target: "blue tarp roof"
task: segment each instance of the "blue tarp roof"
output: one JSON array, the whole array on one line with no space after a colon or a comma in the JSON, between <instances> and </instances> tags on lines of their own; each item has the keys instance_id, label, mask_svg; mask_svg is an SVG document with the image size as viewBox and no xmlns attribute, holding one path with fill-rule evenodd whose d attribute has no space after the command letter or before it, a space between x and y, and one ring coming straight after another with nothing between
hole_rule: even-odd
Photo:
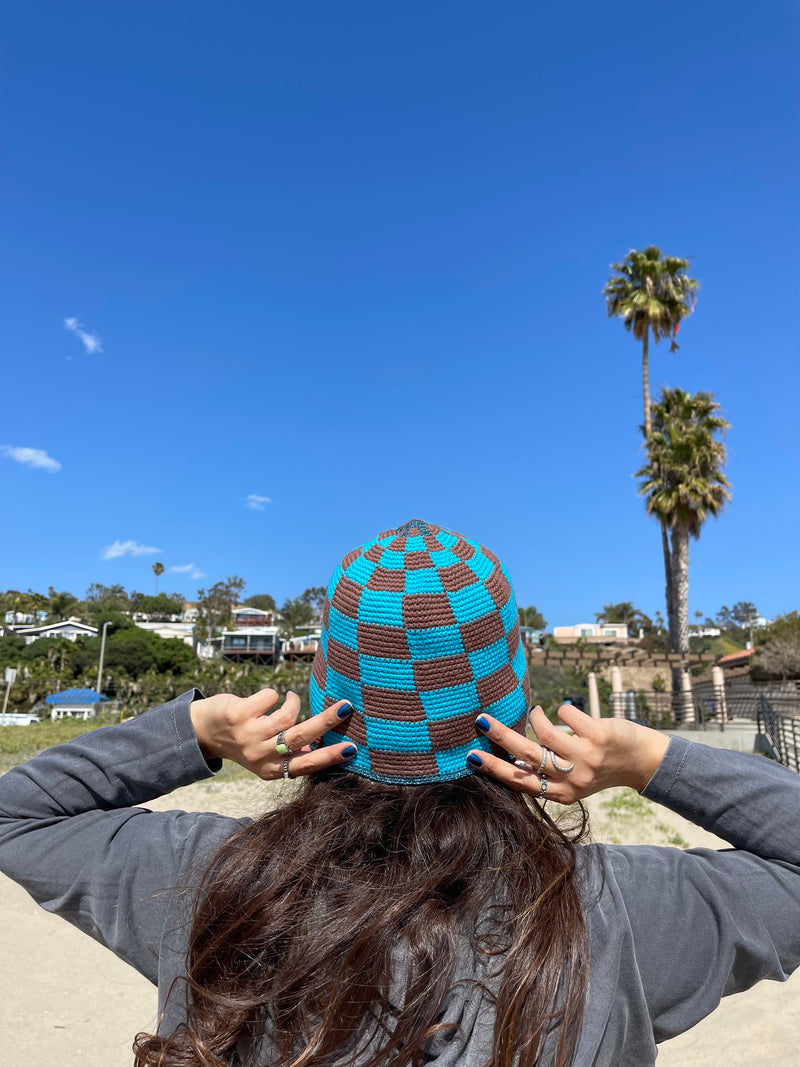
<instances>
[{"instance_id":1,"label":"blue tarp roof","mask_svg":"<svg viewBox=\"0 0 800 1067\"><path fill-rule=\"evenodd\" d=\"M92 689L69 689L46 697L44 702L50 704L92 704L110 700Z\"/></svg>"}]
</instances>

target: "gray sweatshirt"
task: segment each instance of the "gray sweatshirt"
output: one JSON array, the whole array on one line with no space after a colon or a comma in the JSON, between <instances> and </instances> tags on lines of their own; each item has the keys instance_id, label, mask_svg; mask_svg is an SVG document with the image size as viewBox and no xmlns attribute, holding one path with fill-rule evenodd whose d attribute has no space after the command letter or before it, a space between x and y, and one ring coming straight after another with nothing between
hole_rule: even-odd
<instances>
[{"instance_id":1,"label":"gray sweatshirt","mask_svg":"<svg viewBox=\"0 0 800 1067\"><path fill-rule=\"evenodd\" d=\"M800 776L763 758L714 749L673 737L660 767L642 793L728 841L734 848L722 851L590 844L579 848L591 953L591 978L574 1064L614 1067L643 1067L656 1061L656 1043L683 1032L711 1012L722 996L745 989L764 978L783 980L800 964ZM45 752L0 778L0 869L24 887L46 910L59 914L115 952L158 986L162 1033L169 1033L184 1019L182 993L166 997L174 980L184 973L190 895L178 890L194 886L212 853L245 822L211 813L151 812L137 806L176 788L212 776L220 765L204 761L188 715L195 690L124 724L97 730ZM494 1015L490 1000L472 982L455 986L443 1009L443 1021L458 1022L460 1030L435 1044L428 1062L436 1067L483 1067L490 1059ZM268 1033L259 1051L241 1059L251 1067L272 1063ZM463 977L482 978L482 964L465 953L458 966Z\"/></svg>"}]
</instances>

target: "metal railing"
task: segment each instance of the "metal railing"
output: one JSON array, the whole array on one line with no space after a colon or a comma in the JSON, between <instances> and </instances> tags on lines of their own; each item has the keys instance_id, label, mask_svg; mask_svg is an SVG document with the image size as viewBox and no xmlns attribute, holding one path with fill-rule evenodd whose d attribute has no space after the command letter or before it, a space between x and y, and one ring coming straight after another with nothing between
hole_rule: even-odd
<instances>
[{"instance_id":1,"label":"metal railing","mask_svg":"<svg viewBox=\"0 0 800 1067\"><path fill-rule=\"evenodd\" d=\"M800 719L777 712L763 694L760 698L756 720L759 735L768 742L767 746L762 743L758 746L763 753L800 773Z\"/></svg>"}]
</instances>

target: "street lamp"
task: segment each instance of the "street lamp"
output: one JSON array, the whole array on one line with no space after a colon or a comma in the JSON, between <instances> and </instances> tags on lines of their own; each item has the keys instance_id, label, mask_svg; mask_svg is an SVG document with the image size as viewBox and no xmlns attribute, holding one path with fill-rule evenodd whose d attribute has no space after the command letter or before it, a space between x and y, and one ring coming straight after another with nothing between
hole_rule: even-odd
<instances>
[{"instance_id":1,"label":"street lamp","mask_svg":"<svg viewBox=\"0 0 800 1067\"><path fill-rule=\"evenodd\" d=\"M102 696L102 679L104 658L106 638L107 629L110 624L110 620L103 622L100 654L98 671L97 692Z\"/></svg>"}]
</instances>

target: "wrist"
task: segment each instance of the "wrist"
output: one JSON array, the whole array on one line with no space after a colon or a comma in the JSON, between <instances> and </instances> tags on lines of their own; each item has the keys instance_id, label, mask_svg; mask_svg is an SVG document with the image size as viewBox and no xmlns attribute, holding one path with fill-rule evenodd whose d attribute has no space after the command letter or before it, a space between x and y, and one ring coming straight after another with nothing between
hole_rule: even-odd
<instances>
[{"instance_id":1,"label":"wrist","mask_svg":"<svg viewBox=\"0 0 800 1067\"><path fill-rule=\"evenodd\" d=\"M635 779L631 784L640 794L658 769L665 755L669 742L669 736L646 727L642 727L645 734L637 763Z\"/></svg>"},{"instance_id":2,"label":"wrist","mask_svg":"<svg viewBox=\"0 0 800 1067\"><path fill-rule=\"evenodd\" d=\"M209 706L218 698L212 697L193 701L190 706L190 717L197 741L203 757L207 760L222 758L222 754L214 743L208 728Z\"/></svg>"}]
</instances>

